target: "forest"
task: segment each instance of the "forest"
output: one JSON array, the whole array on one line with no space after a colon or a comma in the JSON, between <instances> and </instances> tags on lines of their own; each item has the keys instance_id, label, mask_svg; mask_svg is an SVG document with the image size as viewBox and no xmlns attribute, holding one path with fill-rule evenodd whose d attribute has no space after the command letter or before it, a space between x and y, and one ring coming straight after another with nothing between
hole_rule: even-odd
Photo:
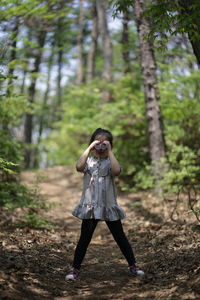
<instances>
[{"instance_id":1,"label":"forest","mask_svg":"<svg viewBox=\"0 0 200 300\"><path fill-rule=\"evenodd\" d=\"M58 281L51 289L35 274L44 272L49 280L56 279L52 269L60 268L62 281L64 261L54 259L54 255L70 256L77 236L71 233L78 228L65 221L63 201L69 214L80 192L81 178L75 172L75 163L87 147L92 133L98 127L110 130L115 138L113 150L122 166L123 173L116 179L120 196L130 208L131 220L142 214L142 219L136 224L127 221L128 232L134 243L134 225L138 229L141 245L150 249L143 262L150 274L143 280L144 290L138 281L135 287L136 298L131 298L132 289L131 282L127 282L127 297L115 273L112 289L106 288L109 274L105 274L105 282L99 283L96 274L84 283L82 299L184 299L197 299L200 292L197 278L199 273L198 258L200 223L200 61L200 2L196 0L61 0L1 0L0 31L0 204L2 247L2 263L7 262L0 272L0 291L5 299L62 299L80 299L82 286L78 284L74 292L72 286L60 289ZM167 278L159 286L154 267L148 263L156 252L160 272L166 275L163 259L164 248L157 253L157 247L165 247L164 239L173 245L178 243L180 252L167 267L175 276L171 279ZM40 256L39 267L43 255L49 255L53 260L51 267L49 262L39 270L33 271L35 253ZM96 252L101 252L101 241L96 234ZM174 286L175 279L189 283L185 286ZM99 261L106 265L106 247ZM148 230L149 245L142 233ZM101 294L95 296L95 287L99 287ZM179 233L186 236L183 240L177 240ZM23 260L21 250L28 267L24 270ZM178 262L184 273L178 273ZM29 245L24 247L22 235ZM26 288L19 282L22 277ZM12 269L18 272L13 278ZM118 289L119 295L115 295L114 288ZM12 282L6 287L8 277ZM69 246L65 244L64 239L69 240ZM61 240L53 239L60 234ZM51 246L52 252L44 250ZM106 236L102 228L101 236ZM94 266L91 259L91 271ZM57 242L62 250L57 249ZM184 243L186 248L180 250ZM185 260L190 262L186 267ZM169 226L173 233L169 234Z\"/></svg>"}]
</instances>

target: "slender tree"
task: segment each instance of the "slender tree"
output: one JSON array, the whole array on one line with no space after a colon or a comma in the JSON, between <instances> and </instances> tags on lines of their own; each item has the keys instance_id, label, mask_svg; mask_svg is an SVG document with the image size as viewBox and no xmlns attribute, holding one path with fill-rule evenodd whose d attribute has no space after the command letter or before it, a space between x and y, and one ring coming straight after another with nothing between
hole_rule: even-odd
<instances>
[{"instance_id":1,"label":"slender tree","mask_svg":"<svg viewBox=\"0 0 200 300\"><path fill-rule=\"evenodd\" d=\"M94 78L95 68L95 58L97 46L98 32L98 24L97 13L96 4L94 1L92 4L92 24L91 41L90 46L87 58L87 73L86 82L89 83Z\"/></svg>"},{"instance_id":2,"label":"slender tree","mask_svg":"<svg viewBox=\"0 0 200 300\"><path fill-rule=\"evenodd\" d=\"M46 109L49 96L50 88L51 76L53 64L54 54L55 54L54 45L52 45L51 50L51 52L48 61L47 79L46 84L46 88L43 99L42 108L41 113L42 111L42 113L39 118L39 128L38 132L37 145L39 145L41 141L42 135L44 128L45 118L46 116L45 111ZM39 167L39 159L38 154L39 156L39 150L37 146L35 149L34 162L34 166L35 168Z\"/></svg>"},{"instance_id":3,"label":"slender tree","mask_svg":"<svg viewBox=\"0 0 200 300\"><path fill-rule=\"evenodd\" d=\"M42 57L42 51L44 44L45 40L46 32L42 30L41 29L38 33L38 47L35 55L35 59L34 63L33 68L31 71L31 80L30 85L28 91L28 99L30 103L34 103L35 98L36 88L37 75L36 75L39 71L40 66ZM27 145L25 149L24 164L25 168L29 168L31 165L31 156L32 152L30 146L32 142L33 124L33 115L29 113L27 113L25 118L24 133L24 140Z\"/></svg>"},{"instance_id":4,"label":"slender tree","mask_svg":"<svg viewBox=\"0 0 200 300\"><path fill-rule=\"evenodd\" d=\"M27 73L28 73L26 69L23 69L22 81L20 89L20 93L23 94L25 90L25 84Z\"/></svg>"},{"instance_id":5,"label":"slender tree","mask_svg":"<svg viewBox=\"0 0 200 300\"><path fill-rule=\"evenodd\" d=\"M122 36L121 40L122 44L122 55L124 63L124 72L125 74L130 72L131 70L130 59L129 42L129 28L128 24L130 19L128 8L124 8L126 9L123 12L123 17L122 22L123 26L122 31Z\"/></svg>"},{"instance_id":6,"label":"slender tree","mask_svg":"<svg viewBox=\"0 0 200 300\"><path fill-rule=\"evenodd\" d=\"M61 15L60 17L59 13L58 14L58 19L56 23L56 26L54 38L56 40L57 48L57 65L58 69L57 76L57 99L56 104L59 108L62 102L62 90L61 86L62 74L63 61L64 51L64 46L66 39L65 34L66 36L66 21L65 23L66 16ZM63 0L59 0L57 6L58 4L58 13L61 12L65 9L66 9L66 2Z\"/></svg>"},{"instance_id":7,"label":"slender tree","mask_svg":"<svg viewBox=\"0 0 200 300\"><path fill-rule=\"evenodd\" d=\"M105 0L96 0L98 19L99 26L99 30L102 40L102 47L104 63L104 67L102 77L105 82L112 82L113 77L112 70L112 45L109 33L107 19L106 9ZM111 92L104 88L103 93L103 100L106 101L111 101L112 97Z\"/></svg>"},{"instance_id":8,"label":"slender tree","mask_svg":"<svg viewBox=\"0 0 200 300\"><path fill-rule=\"evenodd\" d=\"M17 17L15 20L15 24L12 32L11 45L10 62L14 61L16 59L17 53L16 47L17 45L17 39L19 28L19 20ZM13 81L14 67L12 66L10 66L8 72L8 79L9 77L7 88L7 93L8 95L12 92L13 88Z\"/></svg>"},{"instance_id":9,"label":"slender tree","mask_svg":"<svg viewBox=\"0 0 200 300\"><path fill-rule=\"evenodd\" d=\"M58 68L57 85L57 102L58 108L62 102L62 94L61 85L62 73L63 55L63 46L62 37L63 27L62 20L59 20L58 23L58 28L57 26L58 34L58 51L57 62Z\"/></svg>"},{"instance_id":10,"label":"slender tree","mask_svg":"<svg viewBox=\"0 0 200 300\"><path fill-rule=\"evenodd\" d=\"M26 79L28 78L29 74L29 70L28 63L31 56L32 58L33 54L32 55L33 50L31 44L33 41L33 37L34 33L32 27L30 26L27 27L29 28L24 27L27 29L27 33L25 30L24 42L23 51L20 57L24 60L25 63L23 65L22 72L20 89L20 93L23 94L25 93L27 88L26 83Z\"/></svg>"},{"instance_id":11,"label":"slender tree","mask_svg":"<svg viewBox=\"0 0 200 300\"><path fill-rule=\"evenodd\" d=\"M79 87L83 82L84 77L83 72L84 63L83 54L83 38L84 20L84 0L79 0L79 19L78 26L77 45L78 58L77 67L77 72L76 83Z\"/></svg>"},{"instance_id":12,"label":"slender tree","mask_svg":"<svg viewBox=\"0 0 200 300\"><path fill-rule=\"evenodd\" d=\"M150 153L152 164L152 172L155 180L156 186L156 191L158 194L162 192L160 188L157 185L157 181L161 176L163 172L163 168L162 164L160 160L165 157L165 147L163 131L161 114L158 101L159 97L157 87L156 60L155 62L153 43L145 38L150 33L150 27L149 23L147 19L143 14L145 9L145 0L134 0L133 2L135 10L135 14L137 27L139 41L140 45L141 61L141 67L144 85L144 91L146 103L146 112L148 123L148 133L149 139Z\"/></svg>"}]
</instances>

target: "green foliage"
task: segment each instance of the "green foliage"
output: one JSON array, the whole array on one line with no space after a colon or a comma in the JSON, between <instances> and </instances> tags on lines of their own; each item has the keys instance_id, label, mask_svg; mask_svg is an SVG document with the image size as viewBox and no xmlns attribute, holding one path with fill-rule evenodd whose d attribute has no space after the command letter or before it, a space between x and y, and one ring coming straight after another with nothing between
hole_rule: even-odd
<instances>
[{"instance_id":1,"label":"green foliage","mask_svg":"<svg viewBox=\"0 0 200 300\"><path fill-rule=\"evenodd\" d=\"M21 1L15 0L1 0L1 21L7 19L9 19L13 17L23 17L28 19L29 18L34 17L47 19L52 19L56 17L63 17L69 9L66 7L62 7L62 9L57 9L56 4L58 3L58 1L52 0L48 1L32 0ZM55 7L56 9L51 9Z\"/></svg>"},{"instance_id":2,"label":"green foliage","mask_svg":"<svg viewBox=\"0 0 200 300\"><path fill-rule=\"evenodd\" d=\"M12 133L13 128L15 128L20 124L22 116L26 112L30 112L30 106L26 100L21 96L13 93L10 97L6 97L6 95L2 95L0 99L0 118L1 122L0 133L0 157L8 162L11 162L17 164L21 163L22 157L22 152L21 145L16 138L13 138Z\"/></svg>"},{"instance_id":3,"label":"green foliage","mask_svg":"<svg viewBox=\"0 0 200 300\"><path fill-rule=\"evenodd\" d=\"M44 228L45 229L49 229L53 228L53 224L47 219L43 218L38 215L38 213L29 213L25 215L23 221L22 221L17 224L19 228L20 227L26 227L40 229Z\"/></svg>"},{"instance_id":4,"label":"green foliage","mask_svg":"<svg viewBox=\"0 0 200 300\"><path fill-rule=\"evenodd\" d=\"M13 138L12 133L13 129L20 125L22 116L26 112L31 112L32 108L24 98L20 95L12 93L8 98L6 95L1 95L0 104L0 121L1 119L0 128L0 207L10 210L14 210L20 208L25 211L23 222L22 221L23 226L42 227L49 226L46 220L41 217L41 211L49 209L50 205L44 202L42 198L39 194L38 183L33 186L33 188L29 188L25 185L21 184L18 179L18 175L20 172L20 166L22 159L22 150L21 143L15 138ZM7 80L7 77L3 78Z\"/></svg>"},{"instance_id":5,"label":"green foliage","mask_svg":"<svg viewBox=\"0 0 200 300\"><path fill-rule=\"evenodd\" d=\"M153 0L148 2L148 6L145 12L145 16L147 16L151 23L151 31L149 37L155 39L157 44L158 48L163 49L165 43L169 40L169 36L174 35L188 33L190 37L193 41L200 39L199 29L198 26L198 22L200 15L200 2L195 0L187 3L187 1L179 1L165 0L163 1Z\"/></svg>"},{"instance_id":6,"label":"green foliage","mask_svg":"<svg viewBox=\"0 0 200 300\"><path fill-rule=\"evenodd\" d=\"M38 187L38 181L35 182L32 188L26 186L26 185L19 183L16 177L9 181L0 181L0 207L9 210L14 210L21 207L23 213L21 217L22 221L19 222L18 226L24 226L41 228L46 227L44 228L51 226L51 222L46 220L42 216L42 212L50 209L54 204L50 204L44 201L46 197L40 195Z\"/></svg>"},{"instance_id":7,"label":"green foliage","mask_svg":"<svg viewBox=\"0 0 200 300\"><path fill-rule=\"evenodd\" d=\"M199 151L195 151L185 146L172 143L169 143L168 156L168 172L166 172L165 176L161 182L165 192L164 197L172 196L176 195L176 205L174 209L175 210L178 203L187 201L187 205L190 211L195 215L196 219L200 222L200 209L199 196L198 196L200 189L200 160L199 162L200 153Z\"/></svg>"},{"instance_id":8,"label":"green foliage","mask_svg":"<svg viewBox=\"0 0 200 300\"><path fill-rule=\"evenodd\" d=\"M136 184L135 185L134 190L148 190L153 188L154 186L153 178L152 175L151 170L151 166L150 164L144 163L143 169L142 167L137 174L136 173L135 180Z\"/></svg>"},{"instance_id":9,"label":"green foliage","mask_svg":"<svg viewBox=\"0 0 200 300\"><path fill-rule=\"evenodd\" d=\"M199 155L200 153L195 153L195 151L191 149L186 146L174 144L172 142L168 144L168 162L169 168L168 172L166 172L164 180L164 186L167 193L173 194L177 194L184 188L192 187L196 189L200 189L200 185L199 181L200 175L200 166L198 162Z\"/></svg>"},{"instance_id":10,"label":"green foliage","mask_svg":"<svg viewBox=\"0 0 200 300\"><path fill-rule=\"evenodd\" d=\"M179 70L179 66L181 67L182 63L182 59L177 59L170 67L168 70L162 65L160 65L161 69L162 76L162 80L160 82L159 87L161 99L161 104L162 112L164 120L165 132L166 141L172 142L186 146L196 151L200 148L200 141L199 139L200 129L198 125L200 121L200 106L199 102L200 96L199 82L200 70L190 70L187 75L181 75L175 70ZM182 71L180 68L180 74Z\"/></svg>"},{"instance_id":11,"label":"green foliage","mask_svg":"<svg viewBox=\"0 0 200 300\"><path fill-rule=\"evenodd\" d=\"M14 172L13 167L15 167L18 165L16 164L15 164L6 160L5 160L0 157L0 175L2 178L3 174L6 174L11 175L15 174L15 170Z\"/></svg>"},{"instance_id":12,"label":"green foliage","mask_svg":"<svg viewBox=\"0 0 200 300\"><path fill-rule=\"evenodd\" d=\"M27 207L31 209L44 208L42 203L40 203L37 195L35 196L34 192L25 185L19 184L19 182L12 180L14 181L8 182L1 182L0 185L0 206L7 207L5 208L13 210L20 207Z\"/></svg>"},{"instance_id":13,"label":"green foliage","mask_svg":"<svg viewBox=\"0 0 200 300\"><path fill-rule=\"evenodd\" d=\"M131 0L109 0L110 5L112 5L114 9L113 17L116 17L119 13L127 11L128 8L132 6L133 6L133 1Z\"/></svg>"},{"instance_id":14,"label":"green foliage","mask_svg":"<svg viewBox=\"0 0 200 300\"><path fill-rule=\"evenodd\" d=\"M167 66L162 64L159 64L161 76L159 86L161 101L160 103L164 120L165 136L167 148L167 171L164 178L161 183L165 191L165 196L176 194L178 201L185 201L184 198L179 199L181 194L187 197L188 205L198 219L199 217L199 203L197 195L200 190L200 163L199 156L200 142L199 137L200 131L199 127L200 119L200 95L199 82L200 70L187 69L188 60L192 61L191 58L184 57L184 61L181 54L180 58L173 61L173 63Z\"/></svg>"}]
</instances>

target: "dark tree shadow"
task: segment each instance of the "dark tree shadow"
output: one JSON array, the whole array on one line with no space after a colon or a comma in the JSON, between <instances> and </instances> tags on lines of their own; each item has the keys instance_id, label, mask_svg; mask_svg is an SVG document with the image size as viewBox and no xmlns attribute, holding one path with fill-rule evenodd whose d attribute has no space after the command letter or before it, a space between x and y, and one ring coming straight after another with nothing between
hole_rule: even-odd
<instances>
[{"instance_id":1,"label":"dark tree shadow","mask_svg":"<svg viewBox=\"0 0 200 300\"><path fill-rule=\"evenodd\" d=\"M143 264L146 274L143 278L132 277L128 271L127 264L114 241L107 240L108 232L107 226L101 225L99 230L103 240L98 242L91 242L82 266L80 278L75 282L66 282L64 278L72 261L80 224L80 222L69 220L69 224L61 225L63 223L56 224L56 229L59 225L61 230L44 231L25 229L21 230L5 228L5 233L9 238L9 245L3 245L1 249L0 265L1 278L0 295L0 299L8 300L21 299L41 300L46 299L50 300L67 299L87 299L91 300L108 299L142 299L146 300L153 299L167 299L171 292L171 299L182 299L181 295L188 295L188 290L195 298L200 292L200 287L198 279L200 274L200 269L198 268L199 256L199 246L193 249L181 247L182 243L177 245L178 248L172 248L168 245L174 245L174 241L179 235L178 231L175 233L162 233L162 240L158 240L153 245L150 240L145 239L143 232L137 232L137 239L143 244L144 250L142 254L143 258ZM158 298L155 293L159 293L162 297ZM167 290L169 294L165 294Z\"/></svg>"},{"instance_id":2,"label":"dark tree shadow","mask_svg":"<svg viewBox=\"0 0 200 300\"><path fill-rule=\"evenodd\" d=\"M164 221L158 214L154 213L151 212L144 207L142 203L142 199L139 197L131 197L127 195L126 197L130 200L126 205L128 209L128 210L133 211L138 215L144 217L146 221L147 220L150 221L150 222L160 224L164 222Z\"/></svg>"}]
</instances>

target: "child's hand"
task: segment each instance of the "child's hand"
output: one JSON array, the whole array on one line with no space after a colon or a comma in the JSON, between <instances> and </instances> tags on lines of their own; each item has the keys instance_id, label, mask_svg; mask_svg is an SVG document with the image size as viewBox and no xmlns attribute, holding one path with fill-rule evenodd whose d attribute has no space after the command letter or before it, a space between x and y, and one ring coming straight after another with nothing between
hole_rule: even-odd
<instances>
[{"instance_id":1,"label":"child's hand","mask_svg":"<svg viewBox=\"0 0 200 300\"><path fill-rule=\"evenodd\" d=\"M92 142L89 146L89 151L93 150L95 146L95 145L100 144L100 141L96 140Z\"/></svg>"},{"instance_id":2,"label":"child's hand","mask_svg":"<svg viewBox=\"0 0 200 300\"><path fill-rule=\"evenodd\" d=\"M106 140L102 143L106 145L107 149L108 152L112 150L111 145L109 141Z\"/></svg>"}]
</instances>

